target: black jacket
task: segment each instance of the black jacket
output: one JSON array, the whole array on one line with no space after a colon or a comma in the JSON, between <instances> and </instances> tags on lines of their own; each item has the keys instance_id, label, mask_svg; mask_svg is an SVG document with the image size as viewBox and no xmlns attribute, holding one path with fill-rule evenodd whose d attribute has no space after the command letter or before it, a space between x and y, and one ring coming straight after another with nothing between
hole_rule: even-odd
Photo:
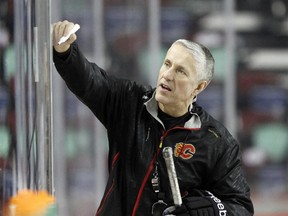
<instances>
[{"instance_id":1,"label":"black jacket","mask_svg":"<svg viewBox=\"0 0 288 216\"><path fill-rule=\"evenodd\" d=\"M103 198L96 215L141 215L151 215L151 205L158 200L156 194L152 188L151 181L157 160L160 179L160 190L165 193L165 202L172 205L172 198L166 169L161 150L166 146L171 146L174 151L174 160L181 193L188 195L195 188L209 190L222 201L227 209L228 215L243 216L253 215L253 207L250 197L250 191L246 181L241 172L241 166L239 146L235 140L223 126L204 111L201 107L194 103L191 112L191 119L183 126L166 130L161 122L157 117L157 102L155 101L152 88L143 86L127 80L119 79L109 75L95 64L88 62L79 50L75 42L67 53L59 55L54 50L54 63L59 73L65 81L68 87L82 102L86 104L107 129L109 144L109 177ZM182 151L183 147L188 151Z\"/></svg>"}]
</instances>

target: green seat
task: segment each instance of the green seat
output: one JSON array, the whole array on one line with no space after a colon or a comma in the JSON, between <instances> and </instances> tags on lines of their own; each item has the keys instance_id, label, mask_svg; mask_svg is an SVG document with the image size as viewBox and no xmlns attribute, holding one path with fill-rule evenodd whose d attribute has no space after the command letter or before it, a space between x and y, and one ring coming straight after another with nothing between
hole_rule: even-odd
<instances>
[{"instance_id":1,"label":"green seat","mask_svg":"<svg viewBox=\"0 0 288 216\"><path fill-rule=\"evenodd\" d=\"M265 152L269 160L270 161L276 163L280 163L284 161L286 159L288 151L288 126L280 123L265 123L267 124L262 124L255 127L252 134L252 141L254 146L257 147Z\"/></svg>"},{"instance_id":2,"label":"green seat","mask_svg":"<svg viewBox=\"0 0 288 216\"><path fill-rule=\"evenodd\" d=\"M1 126L0 124L0 157L6 157L8 155L8 151L10 142L10 136L9 131L5 126Z\"/></svg>"}]
</instances>

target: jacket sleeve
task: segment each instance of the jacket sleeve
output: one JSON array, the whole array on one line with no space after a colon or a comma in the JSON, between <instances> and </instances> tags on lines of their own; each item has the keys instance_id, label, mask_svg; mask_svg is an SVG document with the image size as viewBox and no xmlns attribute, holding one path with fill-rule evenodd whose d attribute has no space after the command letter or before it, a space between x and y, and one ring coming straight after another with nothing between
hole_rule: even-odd
<instances>
[{"instance_id":1,"label":"jacket sleeve","mask_svg":"<svg viewBox=\"0 0 288 216\"><path fill-rule=\"evenodd\" d=\"M227 132L225 138L220 138L221 145L222 150L214 167L214 171L209 178L210 179L208 189L220 199L224 204L229 216L248 216L253 215L254 211L252 202L250 198L250 189L246 180L242 172L240 152L240 148L239 145L233 137Z\"/></svg>"},{"instance_id":2,"label":"jacket sleeve","mask_svg":"<svg viewBox=\"0 0 288 216\"><path fill-rule=\"evenodd\" d=\"M138 86L137 86L132 82L122 79L118 79L109 74L94 63L87 60L81 52L76 43L73 43L67 53L61 54L57 53L54 49L53 59L56 69L65 82L68 88L90 109L106 128L112 130L116 128L121 128L121 121L119 121L119 116L126 116L129 111L127 109L129 100L133 97L137 97L136 93L140 95Z\"/></svg>"},{"instance_id":3,"label":"jacket sleeve","mask_svg":"<svg viewBox=\"0 0 288 216\"><path fill-rule=\"evenodd\" d=\"M93 63L88 61L81 52L76 43L73 43L67 53L62 54L56 53L54 49L53 59L56 69L65 82L67 86L93 113L96 117L103 125L107 129L107 133L109 142L109 169L111 169L113 163L113 159L116 153L120 151L126 151L128 145L126 140L132 140L130 132L135 130L136 118L140 109L137 108L144 104L142 103L143 92L147 92L146 86L138 85L134 82L109 75L108 73Z\"/></svg>"}]
</instances>

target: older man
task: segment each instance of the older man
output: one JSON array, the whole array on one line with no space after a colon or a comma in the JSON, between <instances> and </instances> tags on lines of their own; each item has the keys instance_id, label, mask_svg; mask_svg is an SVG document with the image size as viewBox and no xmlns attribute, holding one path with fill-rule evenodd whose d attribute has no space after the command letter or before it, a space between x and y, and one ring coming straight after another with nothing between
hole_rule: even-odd
<instances>
[{"instance_id":1,"label":"older man","mask_svg":"<svg viewBox=\"0 0 288 216\"><path fill-rule=\"evenodd\" d=\"M109 177L103 198L96 215L118 216L127 215L153 215L222 216L226 215L245 216L253 215L253 207L250 197L249 187L242 174L240 156L239 145L223 125L214 119L196 103L196 96L207 87L213 76L214 60L208 49L197 43L182 39L174 42L169 49L160 70L156 88L141 85L131 81L111 76L95 64L88 61L80 51L75 41L77 36L73 33L68 40L62 44L57 44L61 37L67 35L75 24L71 22L66 21L53 24L54 64L69 88L95 115L107 129L109 144ZM163 147L171 147L173 151L173 159L177 175L182 204L174 205L172 192L162 151Z\"/></svg>"}]
</instances>

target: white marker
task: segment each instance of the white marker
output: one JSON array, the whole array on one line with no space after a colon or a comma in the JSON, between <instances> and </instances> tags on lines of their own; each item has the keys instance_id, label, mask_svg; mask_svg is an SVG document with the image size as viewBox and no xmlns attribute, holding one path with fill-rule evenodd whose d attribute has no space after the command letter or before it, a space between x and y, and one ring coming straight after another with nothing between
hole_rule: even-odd
<instances>
[{"instance_id":1,"label":"white marker","mask_svg":"<svg viewBox=\"0 0 288 216\"><path fill-rule=\"evenodd\" d=\"M67 36L65 36L61 37L58 43L59 46L61 44L68 40L70 36L80 29L80 25L79 24L75 24L72 29Z\"/></svg>"}]
</instances>

